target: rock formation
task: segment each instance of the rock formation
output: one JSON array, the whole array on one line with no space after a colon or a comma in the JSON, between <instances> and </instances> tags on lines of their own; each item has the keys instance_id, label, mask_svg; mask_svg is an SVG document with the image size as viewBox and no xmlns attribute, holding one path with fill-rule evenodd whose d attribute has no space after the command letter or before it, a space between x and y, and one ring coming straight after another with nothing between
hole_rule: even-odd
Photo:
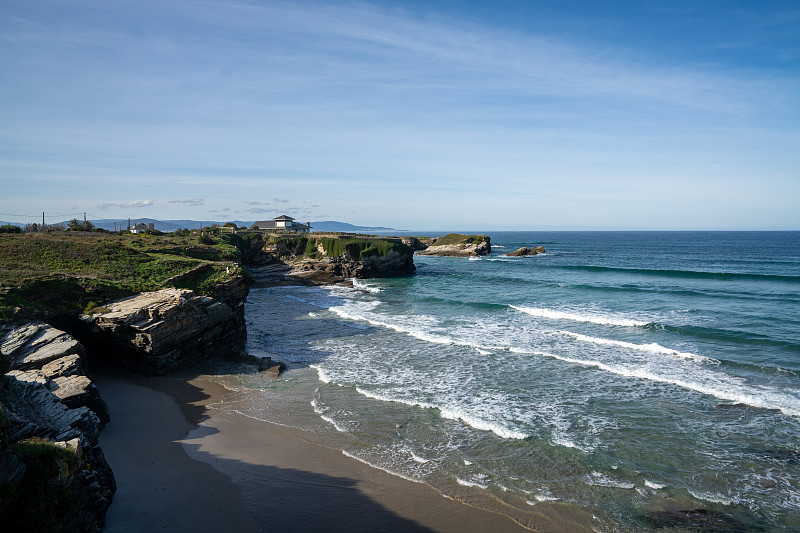
<instances>
[{"instance_id":1,"label":"rock formation","mask_svg":"<svg viewBox=\"0 0 800 533\"><path fill-rule=\"evenodd\" d=\"M29 323L21 325L8 324L0 328L0 353L10 370L0 378L0 483L7 483L7 499L3 501L1 523L11 531L20 528L45 529L56 525L63 531L101 531L106 511L116 488L114 478L98 444L98 432L109 419L106 407L94 385L85 374L84 347L71 336L44 323Z\"/></svg>"},{"instance_id":2,"label":"rock formation","mask_svg":"<svg viewBox=\"0 0 800 533\"><path fill-rule=\"evenodd\" d=\"M413 250L400 239L388 238L319 237L315 236L272 236L262 249L262 254L271 258L265 262L256 257L253 262L257 264L283 264L292 268L291 275L310 283L327 284L340 282L347 278L374 278L407 276L413 273L416 268L413 262Z\"/></svg>"},{"instance_id":3,"label":"rock formation","mask_svg":"<svg viewBox=\"0 0 800 533\"><path fill-rule=\"evenodd\" d=\"M506 254L506 256L511 257L528 256L546 253L544 247L540 246L537 246L531 249L526 247L522 247L512 252Z\"/></svg>"},{"instance_id":4,"label":"rock formation","mask_svg":"<svg viewBox=\"0 0 800 533\"><path fill-rule=\"evenodd\" d=\"M491 253L490 237L483 235L471 235L449 234L442 237L435 239L432 244L422 251L416 252L420 255L448 256L459 257L479 256Z\"/></svg>"},{"instance_id":5,"label":"rock formation","mask_svg":"<svg viewBox=\"0 0 800 533\"><path fill-rule=\"evenodd\" d=\"M162 375L209 359L215 356L236 356L244 353L244 327L243 314L239 318L240 307L238 298L247 295L242 287L220 287L221 298L230 297L230 301L237 305L234 309L215 298L195 295L192 291L184 289L167 289L144 293L107 304L108 311L91 315L82 315L81 320L89 326L93 342L103 343L106 347L106 354L133 371L145 375Z\"/></svg>"}]
</instances>

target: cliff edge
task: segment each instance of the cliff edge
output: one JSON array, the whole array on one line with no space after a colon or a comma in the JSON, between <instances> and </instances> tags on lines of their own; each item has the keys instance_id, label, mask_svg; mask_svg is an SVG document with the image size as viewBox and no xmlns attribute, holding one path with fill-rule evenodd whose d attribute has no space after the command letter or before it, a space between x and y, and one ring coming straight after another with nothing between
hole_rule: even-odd
<instances>
[{"instance_id":1,"label":"cliff edge","mask_svg":"<svg viewBox=\"0 0 800 533\"><path fill-rule=\"evenodd\" d=\"M421 255L464 257L487 255L491 252L491 247L490 238L485 235L466 235L451 233L433 240L431 244L417 253ZM417 241L423 244L422 241Z\"/></svg>"}]
</instances>

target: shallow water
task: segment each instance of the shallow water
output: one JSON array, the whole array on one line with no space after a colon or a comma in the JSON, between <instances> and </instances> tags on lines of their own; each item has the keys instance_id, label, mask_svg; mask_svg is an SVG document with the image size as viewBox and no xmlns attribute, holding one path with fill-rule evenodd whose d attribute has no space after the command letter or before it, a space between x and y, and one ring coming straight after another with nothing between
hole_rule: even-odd
<instances>
[{"instance_id":1,"label":"shallow water","mask_svg":"<svg viewBox=\"0 0 800 533\"><path fill-rule=\"evenodd\" d=\"M480 489L488 502L501 501L526 510L553 504L594 514L597 531L648 530L647 513L664 509L710 509L754 529L792 530L800 525L800 233L606 232L492 233L493 254L478 259L416 257L417 273L410 278L356 281L354 288L283 287L253 290L246 304L250 353L264 351L289 364L289 371L275 382L247 373L227 379L229 385L247 390L247 401L236 407L249 416L332 434L348 455L412 480L425 482L456 498L462 489ZM317 419L294 420L284 407L292 402L312 404ZM547 254L510 259L503 254L522 246L544 245Z\"/></svg>"}]
</instances>

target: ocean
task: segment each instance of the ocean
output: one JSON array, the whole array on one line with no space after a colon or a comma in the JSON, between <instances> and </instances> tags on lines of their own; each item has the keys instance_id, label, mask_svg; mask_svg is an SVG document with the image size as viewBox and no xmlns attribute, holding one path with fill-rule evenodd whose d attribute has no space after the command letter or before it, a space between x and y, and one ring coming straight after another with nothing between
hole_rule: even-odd
<instances>
[{"instance_id":1,"label":"ocean","mask_svg":"<svg viewBox=\"0 0 800 533\"><path fill-rule=\"evenodd\" d=\"M416 257L417 273L407 278L354 281L354 287L278 287L253 289L247 301L248 350L286 362L289 368L277 381L244 368L232 369L218 379L242 394L239 404L221 406L261 420L298 427L314 432L346 455L410 480L429 484L448 496L504 512L553 512L585 517L595 531L648 531L663 526L661 511L706 509L713 514L694 514L736 530L800 530L800 232L493 232L491 255L476 258ZM517 258L504 255L520 246L545 246L546 254Z\"/></svg>"}]
</instances>

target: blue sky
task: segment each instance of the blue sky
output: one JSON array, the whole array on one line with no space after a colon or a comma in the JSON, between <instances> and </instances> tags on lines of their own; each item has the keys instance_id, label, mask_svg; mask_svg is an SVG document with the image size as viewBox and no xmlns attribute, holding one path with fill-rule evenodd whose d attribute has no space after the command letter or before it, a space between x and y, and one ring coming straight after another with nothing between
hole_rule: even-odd
<instances>
[{"instance_id":1,"label":"blue sky","mask_svg":"<svg viewBox=\"0 0 800 533\"><path fill-rule=\"evenodd\" d=\"M793 1L490 1L323 2L151 0L126 1L33 0L0 4L0 219L33 222L44 211L61 220L86 211L90 218L254 220L285 213L302 220L336 220L406 229L462 229L483 230L591 227L641 229L800 229L800 3Z\"/></svg>"}]
</instances>

